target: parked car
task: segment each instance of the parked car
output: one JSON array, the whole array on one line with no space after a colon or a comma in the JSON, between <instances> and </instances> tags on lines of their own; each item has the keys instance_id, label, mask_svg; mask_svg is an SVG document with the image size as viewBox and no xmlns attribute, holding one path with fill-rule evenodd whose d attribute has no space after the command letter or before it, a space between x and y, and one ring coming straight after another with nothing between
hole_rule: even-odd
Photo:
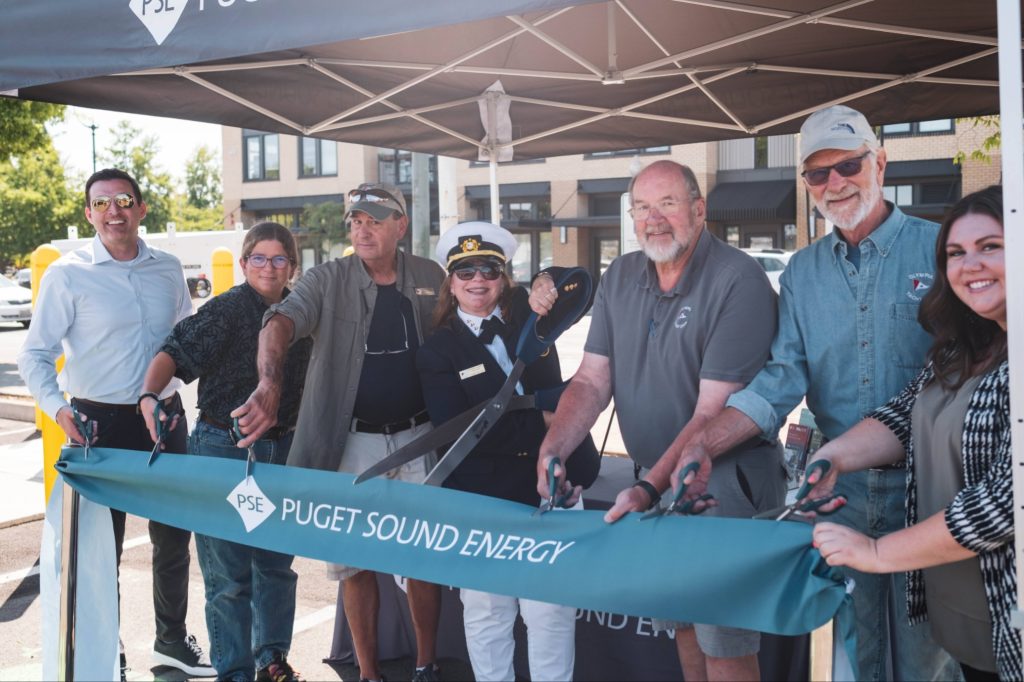
<instances>
[{"instance_id":1,"label":"parked car","mask_svg":"<svg viewBox=\"0 0 1024 682\"><path fill-rule=\"evenodd\" d=\"M5 277L0 276L0 322L20 322L25 328L29 327L32 313L31 304L31 292Z\"/></svg>"},{"instance_id":2,"label":"parked car","mask_svg":"<svg viewBox=\"0 0 1024 682\"><path fill-rule=\"evenodd\" d=\"M780 291L780 277L791 257L793 252L789 252L778 249L743 249L743 251L754 258L764 269L777 295Z\"/></svg>"},{"instance_id":3,"label":"parked car","mask_svg":"<svg viewBox=\"0 0 1024 682\"><path fill-rule=\"evenodd\" d=\"M20 286L31 289L31 271L28 267L22 269L18 270L15 276L15 282Z\"/></svg>"}]
</instances>

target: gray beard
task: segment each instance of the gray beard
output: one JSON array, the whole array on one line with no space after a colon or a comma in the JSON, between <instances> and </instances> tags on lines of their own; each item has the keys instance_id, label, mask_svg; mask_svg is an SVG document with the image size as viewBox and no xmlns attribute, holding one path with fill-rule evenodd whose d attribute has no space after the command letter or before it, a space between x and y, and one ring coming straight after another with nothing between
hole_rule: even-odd
<instances>
[{"instance_id":1,"label":"gray beard","mask_svg":"<svg viewBox=\"0 0 1024 682\"><path fill-rule=\"evenodd\" d=\"M832 224L841 229L852 229L863 222L873 209L881 200L881 188L878 182L873 182L870 187L861 192L859 205L855 211L848 215L839 214L827 208L826 199L823 195L823 205L818 207L821 212Z\"/></svg>"}]
</instances>

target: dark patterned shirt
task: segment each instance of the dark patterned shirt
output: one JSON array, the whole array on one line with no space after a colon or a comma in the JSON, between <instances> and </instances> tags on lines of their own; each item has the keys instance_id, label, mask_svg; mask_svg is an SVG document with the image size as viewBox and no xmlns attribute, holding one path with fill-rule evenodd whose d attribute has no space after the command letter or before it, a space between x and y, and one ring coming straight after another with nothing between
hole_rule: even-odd
<instances>
[{"instance_id":1,"label":"dark patterned shirt","mask_svg":"<svg viewBox=\"0 0 1024 682\"><path fill-rule=\"evenodd\" d=\"M160 350L169 354L178 366L174 375L188 383L199 377L198 404L201 413L221 424L231 424L230 412L245 402L258 384L256 357L263 316L268 307L260 295L245 282L209 300L192 316L184 319L176 325ZM278 414L278 426L293 427L296 422L306 370L312 347L312 339L304 338L294 343L289 349L284 367L282 393Z\"/></svg>"}]
</instances>

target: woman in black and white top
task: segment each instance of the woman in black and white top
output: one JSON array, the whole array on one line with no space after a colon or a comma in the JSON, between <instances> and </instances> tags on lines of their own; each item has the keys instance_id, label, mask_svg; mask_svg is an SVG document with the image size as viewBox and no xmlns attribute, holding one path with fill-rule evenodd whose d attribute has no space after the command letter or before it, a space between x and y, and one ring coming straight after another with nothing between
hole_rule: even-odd
<instances>
[{"instance_id":1,"label":"woman in black and white top","mask_svg":"<svg viewBox=\"0 0 1024 682\"><path fill-rule=\"evenodd\" d=\"M899 394L841 437L820 448L814 459L827 459L834 466L811 493L815 498L830 491L838 474L907 460L906 529L877 539L831 523L820 523L814 529L814 543L829 564L877 573L907 571L908 612L912 623L928 620L934 637L961 664L966 680L1022 680L1020 635L1009 623L1017 592L1016 587L1008 385L1006 288L1001 186L993 186L960 199L943 224L937 242L935 283L921 303L919 321L935 338L925 369Z\"/></svg>"}]
</instances>

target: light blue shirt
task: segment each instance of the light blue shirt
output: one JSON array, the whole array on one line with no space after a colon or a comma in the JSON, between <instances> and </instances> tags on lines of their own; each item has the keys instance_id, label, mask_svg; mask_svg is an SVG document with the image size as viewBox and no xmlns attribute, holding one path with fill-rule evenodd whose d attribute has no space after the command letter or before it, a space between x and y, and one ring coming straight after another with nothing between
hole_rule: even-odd
<instances>
[{"instance_id":1,"label":"light blue shirt","mask_svg":"<svg viewBox=\"0 0 1024 682\"><path fill-rule=\"evenodd\" d=\"M489 343L484 346L507 376L512 372L513 363L501 338L496 335ZM459 317L476 337L480 337L483 321L493 317L504 322L498 307L486 318L464 312L460 307L455 310ZM522 383L517 381L516 388L516 393L520 395L524 394Z\"/></svg>"},{"instance_id":2,"label":"light blue shirt","mask_svg":"<svg viewBox=\"0 0 1024 682\"><path fill-rule=\"evenodd\" d=\"M836 438L903 388L919 371L933 339L917 324L918 303L934 282L937 224L909 216L888 204L892 211L887 219L859 244L859 268L846 260L847 246L837 231L794 254L781 278L778 331L771 348L771 359L745 389L731 396L727 403L750 417L767 437L775 436L788 415L805 397L820 430L828 439Z\"/></svg>"},{"instance_id":3,"label":"light blue shirt","mask_svg":"<svg viewBox=\"0 0 1024 682\"><path fill-rule=\"evenodd\" d=\"M138 256L130 261L114 260L97 236L91 243L64 255L47 268L42 279L30 329L18 357L19 372L43 411L53 419L60 408L68 405L63 392L75 397L106 403L134 404L138 399L146 369L177 321L192 314L192 305L179 259L165 252L150 248L140 238ZM173 379L160 397L170 396L180 385L180 380ZM58 377L54 363L63 351L65 358L64 368Z\"/></svg>"}]
</instances>

